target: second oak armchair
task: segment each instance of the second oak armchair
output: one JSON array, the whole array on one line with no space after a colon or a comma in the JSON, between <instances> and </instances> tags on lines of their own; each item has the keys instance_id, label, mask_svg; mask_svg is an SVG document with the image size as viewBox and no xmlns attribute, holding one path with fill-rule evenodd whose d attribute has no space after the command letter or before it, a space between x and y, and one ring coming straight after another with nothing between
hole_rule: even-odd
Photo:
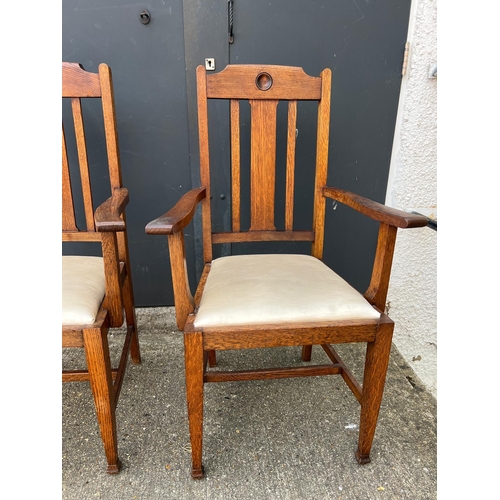
<instances>
[{"instance_id":1,"label":"second oak armchair","mask_svg":"<svg viewBox=\"0 0 500 500\"><path fill-rule=\"evenodd\" d=\"M220 73L208 74L203 66L197 68L198 114L201 186L186 193L172 209L146 226L146 234L168 236L177 323L184 334L187 402L192 453L192 478L201 478L204 474L202 461L203 401L204 383L215 382L340 374L361 406L357 458L361 465L370 461L370 454L383 393L394 324L384 312L397 228L424 227L427 223L426 218L390 208L338 188L327 186L331 85L331 71L325 68L318 77L309 76L299 67L253 65L229 65ZM325 202L328 197L346 205L379 222L379 234L371 281L364 295L360 293L322 262L325 219ZM216 232L212 220L208 104L209 99L229 100L230 116L232 231ZM294 224L294 179L298 101L317 101L317 131L316 150L311 152L311 169L315 169L314 186L310 195L313 216L309 227L295 229ZM216 350L301 346L303 361L310 361L313 344L322 347L331 361L327 364L240 371L209 370L216 366ZM213 259L213 245L264 241L310 241L311 255L297 255L283 253L235 255ZM188 281L183 231L193 218L199 203L201 207L204 268L193 298ZM280 101L286 101L287 117L286 160L282 166L286 180L284 216L284 226L276 230L275 209L277 107ZM242 199L240 101L247 100L251 107L250 142L250 226L244 230L241 217ZM367 345L363 381L359 384L331 344L363 342Z\"/></svg>"}]
</instances>

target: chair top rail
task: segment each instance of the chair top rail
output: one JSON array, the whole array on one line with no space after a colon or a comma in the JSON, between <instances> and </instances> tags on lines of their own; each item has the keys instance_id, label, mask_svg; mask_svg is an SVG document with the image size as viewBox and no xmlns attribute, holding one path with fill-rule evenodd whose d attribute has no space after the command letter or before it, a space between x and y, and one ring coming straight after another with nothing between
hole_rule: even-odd
<instances>
[{"instance_id":1,"label":"chair top rail","mask_svg":"<svg viewBox=\"0 0 500 500\"><path fill-rule=\"evenodd\" d=\"M302 68L273 65L229 65L219 73L207 74L207 98L224 99L246 99L285 100L319 100L321 96L321 78L307 75Z\"/></svg>"}]
</instances>

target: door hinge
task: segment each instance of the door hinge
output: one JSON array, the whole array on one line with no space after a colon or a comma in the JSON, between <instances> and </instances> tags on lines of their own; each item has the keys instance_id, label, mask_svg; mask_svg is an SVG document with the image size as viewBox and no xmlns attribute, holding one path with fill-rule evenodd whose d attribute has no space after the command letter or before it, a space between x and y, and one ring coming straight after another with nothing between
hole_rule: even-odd
<instances>
[{"instance_id":1,"label":"door hinge","mask_svg":"<svg viewBox=\"0 0 500 500\"><path fill-rule=\"evenodd\" d=\"M404 52L402 68L402 76L406 75L407 71L408 60L409 52L409 42L406 42Z\"/></svg>"}]
</instances>

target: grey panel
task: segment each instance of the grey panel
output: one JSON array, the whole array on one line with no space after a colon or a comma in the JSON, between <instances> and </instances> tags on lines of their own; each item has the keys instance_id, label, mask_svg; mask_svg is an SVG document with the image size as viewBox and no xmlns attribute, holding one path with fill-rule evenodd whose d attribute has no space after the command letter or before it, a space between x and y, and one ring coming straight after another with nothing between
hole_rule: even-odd
<instances>
[{"instance_id":1,"label":"grey panel","mask_svg":"<svg viewBox=\"0 0 500 500\"><path fill-rule=\"evenodd\" d=\"M227 39L227 2L223 0L208 0L201 2L197 0L184 0L184 21L188 110L190 150L190 164L193 186L200 186L199 169L199 146L196 86L196 66L205 64L205 58L215 58L215 72L222 69L229 63L229 49ZM227 104L222 102L210 102L210 139L216 141L210 149L210 160L213 167L212 198L212 206L214 226L217 230L228 230L230 222L230 208L229 141L229 131L228 124L229 108ZM199 209L191 225L195 234L196 257L195 262L188 262L192 287L197 281L203 268L203 260L201 236L201 214ZM223 245L214 250L214 257L230 254L230 245ZM193 279L192 268L196 274Z\"/></svg>"},{"instance_id":2,"label":"grey panel","mask_svg":"<svg viewBox=\"0 0 500 500\"><path fill-rule=\"evenodd\" d=\"M96 71L99 62L107 62L113 71L118 127L124 184L130 189L130 202L127 213L135 295L138 306L173 305L173 299L167 241L162 237L144 235L144 224L173 206L180 196L199 183L199 164L195 70L208 57L215 58L217 72L228 63L267 63L302 66L308 74L318 74L325 66L333 70L333 92L329 182L380 201L384 201L400 85L400 74L411 0L345 1L337 0L313 2L294 0L234 0L234 45L227 43L227 0L159 0L136 4L128 0L85 1L62 0L62 60L82 63L87 70ZM359 289L366 288L376 241L377 226L349 209L328 202L325 260ZM229 132L227 124L228 106L217 102L212 107L215 112L215 136L219 146L210 148L212 165L220 168L212 184L214 224L217 229L229 230L230 216ZM311 216L311 175L314 143L307 131L316 120L314 110L306 106L298 111L297 184L295 219L299 229L307 226ZM202 269L199 212L187 230L187 260L193 287ZM309 252L309 243L291 244L270 248L266 244L221 246L215 251L215 256L248 251ZM98 151L91 161L94 177L99 180L106 175L102 168L103 145L98 145ZM277 206L283 198L283 172L278 170ZM149 9L152 19L149 25L142 25L138 18L142 9ZM97 141L97 130L87 131L90 139ZM81 247L63 249L66 253L81 252ZM278 126L283 130L284 114L280 111ZM249 117L242 113L244 135ZM97 194L96 202L107 194L104 189ZM278 152L278 163L283 163L283 153ZM248 215L248 203L241 210ZM85 253L96 253L92 247ZM279 138L278 148L285 143Z\"/></svg>"},{"instance_id":3,"label":"grey panel","mask_svg":"<svg viewBox=\"0 0 500 500\"><path fill-rule=\"evenodd\" d=\"M113 74L119 141L124 185L130 190L130 202L127 208L130 252L136 303L139 306L172 305L173 299L167 241L164 237L146 235L144 229L148 221L166 212L191 186L189 159L188 134L183 28L182 0L150 1L139 4L127 0L108 2L97 0L78 1L62 0L62 60L81 63L88 71L97 71L98 63L105 62L110 66ZM142 9L149 9L152 21L147 25L140 24L139 15ZM88 252L79 245L73 248L64 248L65 253ZM192 260L194 251L192 242L188 240L188 256ZM91 166L96 169L96 161L91 161ZM92 130L87 131L92 142Z\"/></svg>"}]
</instances>

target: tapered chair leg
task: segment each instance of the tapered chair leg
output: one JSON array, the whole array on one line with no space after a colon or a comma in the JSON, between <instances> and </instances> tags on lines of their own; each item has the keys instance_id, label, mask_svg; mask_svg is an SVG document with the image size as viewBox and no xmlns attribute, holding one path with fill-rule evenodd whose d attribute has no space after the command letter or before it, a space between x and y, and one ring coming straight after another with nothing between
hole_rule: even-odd
<instances>
[{"instance_id":1,"label":"tapered chair leg","mask_svg":"<svg viewBox=\"0 0 500 500\"><path fill-rule=\"evenodd\" d=\"M360 426L359 435L358 448L356 452L356 459L361 464L365 464L370 462L370 453L375 432L381 403L384 389L392 342L393 327L393 323L382 323L378 329L376 340L367 344L361 404Z\"/></svg>"},{"instance_id":2,"label":"tapered chair leg","mask_svg":"<svg viewBox=\"0 0 500 500\"><path fill-rule=\"evenodd\" d=\"M124 285L123 291L124 305L126 318L126 322L128 327L132 326L133 330L130 347L131 359L133 364L140 364L141 360L137 324L134 301L133 292L131 284L131 279L129 274L127 274Z\"/></svg>"},{"instance_id":3,"label":"tapered chair leg","mask_svg":"<svg viewBox=\"0 0 500 500\"><path fill-rule=\"evenodd\" d=\"M107 335L108 329L106 324L100 328L84 329L83 333L87 366L90 378L90 384L94 399L98 423L99 424L106 457L108 465L106 470L110 474L115 474L119 472L121 465L118 457L117 442L117 436L114 389L113 384Z\"/></svg>"},{"instance_id":4,"label":"tapered chair leg","mask_svg":"<svg viewBox=\"0 0 500 500\"><path fill-rule=\"evenodd\" d=\"M192 456L192 466L191 475L193 479L200 479L204 477L204 472L202 462L202 444L203 422L203 390L204 362L202 336L200 332L184 333L185 353L185 367L186 389L188 415Z\"/></svg>"}]
</instances>

